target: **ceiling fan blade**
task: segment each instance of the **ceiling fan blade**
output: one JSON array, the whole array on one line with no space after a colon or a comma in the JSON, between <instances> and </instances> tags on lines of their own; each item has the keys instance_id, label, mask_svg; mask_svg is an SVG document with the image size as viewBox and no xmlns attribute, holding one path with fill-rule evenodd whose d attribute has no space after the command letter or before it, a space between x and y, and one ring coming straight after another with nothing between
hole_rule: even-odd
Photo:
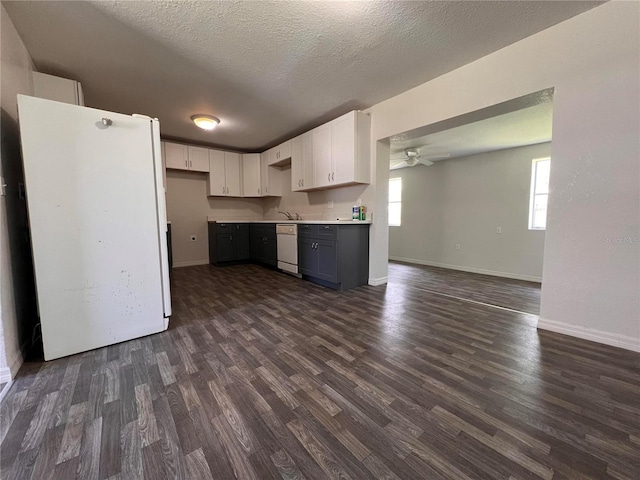
<instances>
[{"instance_id":1,"label":"ceiling fan blade","mask_svg":"<svg viewBox=\"0 0 640 480\"><path fill-rule=\"evenodd\" d=\"M418 160L418 164L421 164L427 166L432 166L434 163L424 158L422 158Z\"/></svg>"},{"instance_id":2,"label":"ceiling fan blade","mask_svg":"<svg viewBox=\"0 0 640 480\"><path fill-rule=\"evenodd\" d=\"M408 166L406 161L401 161L403 162L400 162L390 166L390 170L394 170L407 167Z\"/></svg>"}]
</instances>

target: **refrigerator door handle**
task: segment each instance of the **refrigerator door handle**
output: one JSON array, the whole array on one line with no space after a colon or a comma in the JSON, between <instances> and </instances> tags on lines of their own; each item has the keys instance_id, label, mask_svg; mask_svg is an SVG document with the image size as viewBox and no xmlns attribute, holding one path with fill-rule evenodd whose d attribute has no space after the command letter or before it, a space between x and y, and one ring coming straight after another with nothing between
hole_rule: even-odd
<instances>
[{"instance_id":1,"label":"refrigerator door handle","mask_svg":"<svg viewBox=\"0 0 640 480\"><path fill-rule=\"evenodd\" d=\"M166 203L165 192L163 184L161 146L159 121L153 118L150 123L150 131L152 143L154 168L156 184L156 206L158 226L158 239L160 247L160 266L163 304L165 321L165 330L168 326L168 318L172 313L170 289L169 262L167 239L167 226Z\"/></svg>"}]
</instances>

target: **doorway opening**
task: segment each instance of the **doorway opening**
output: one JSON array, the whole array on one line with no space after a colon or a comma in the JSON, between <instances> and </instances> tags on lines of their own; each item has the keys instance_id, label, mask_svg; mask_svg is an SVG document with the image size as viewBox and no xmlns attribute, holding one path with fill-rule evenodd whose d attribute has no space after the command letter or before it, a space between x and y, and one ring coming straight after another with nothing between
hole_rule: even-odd
<instances>
[{"instance_id":1,"label":"doorway opening","mask_svg":"<svg viewBox=\"0 0 640 480\"><path fill-rule=\"evenodd\" d=\"M389 215L389 282L402 281L429 292L534 315L539 314L547 204L551 164L553 89L547 89L435 124L415 129L390 137Z\"/></svg>"}]
</instances>

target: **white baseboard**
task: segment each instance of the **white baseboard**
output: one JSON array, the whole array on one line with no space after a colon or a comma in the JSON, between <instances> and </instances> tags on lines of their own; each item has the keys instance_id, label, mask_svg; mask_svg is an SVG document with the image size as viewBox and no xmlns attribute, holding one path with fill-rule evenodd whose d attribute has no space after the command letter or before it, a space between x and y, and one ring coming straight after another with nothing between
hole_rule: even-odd
<instances>
[{"instance_id":1,"label":"white baseboard","mask_svg":"<svg viewBox=\"0 0 640 480\"><path fill-rule=\"evenodd\" d=\"M636 338L589 328L577 325L569 324L562 322L539 318L537 328L567 335L604 344L621 348L637 352L640 352L640 338Z\"/></svg>"},{"instance_id":2,"label":"white baseboard","mask_svg":"<svg viewBox=\"0 0 640 480\"><path fill-rule=\"evenodd\" d=\"M209 260L195 260L197 261L178 262L174 262L173 267L173 268L177 268L202 265L207 265L209 264Z\"/></svg>"},{"instance_id":3,"label":"white baseboard","mask_svg":"<svg viewBox=\"0 0 640 480\"><path fill-rule=\"evenodd\" d=\"M534 282L538 283L542 283L542 278L538 277L513 273L481 269L473 267L461 266L428 261L419 259L408 258L402 257L390 256L389 260L399 261L402 262L423 265L444 268L455 270L481 274L514 279Z\"/></svg>"},{"instance_id":4,"label":"white baseboard","mask_svg":"<svg viewBox=\"0 0 640 480\"><path fill-rule=\"evenodd\" d=\"M377 286L386 284L388 282L388 278L389 277L385 276L383 277L373 278L369 278L368 283L368 285L373 286Z\"/></svg>"},{"instance_id":5,"label":"white baseboard","mask_svg":"<svg viewBox=\"0 0 640 480\"><path fill-rule=\"evenodd\" d=\"M0 384L9 382L12 380L11 369L8 367L3 367L1 368L0 369Z\"/></svg>"}]
</instances>

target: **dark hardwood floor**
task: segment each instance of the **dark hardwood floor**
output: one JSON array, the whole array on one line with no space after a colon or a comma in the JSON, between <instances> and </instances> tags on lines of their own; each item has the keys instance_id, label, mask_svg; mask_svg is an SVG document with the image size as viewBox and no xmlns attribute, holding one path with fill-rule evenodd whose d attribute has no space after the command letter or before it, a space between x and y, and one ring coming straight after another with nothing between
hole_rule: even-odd
<instances>
[{"instance_id":1,"label":"dark hardwood floor","mask_svg":"<svg viewBox=\"0 0 640 480\"><path fill-rule=\"evenodd\" d=\"M389 262L389 282L404 284L409 284L424 291L435 292L480 303L484 303L535 315L539 315L541 283L539 283L471 273L436 267L415 265L398 262Z\"/></svg>"},{"instance_id":2,"label":"dark hardwood floor","mask_svg":"<svg viewBox=\"0 0 640 480\"><path fill-rule=\"evenodd\" d=\"M168 332L46 363L25 363L0 407L0 464L2 479L242 479L531 479L638 479L640 470L640 355L551 333L536 332L535 317L427 292L419 286L423 268L394 264L389 285L336 292L250 264L223 268L204 266L174 269L174 314Z\"/></svg>"}]
</instances>

